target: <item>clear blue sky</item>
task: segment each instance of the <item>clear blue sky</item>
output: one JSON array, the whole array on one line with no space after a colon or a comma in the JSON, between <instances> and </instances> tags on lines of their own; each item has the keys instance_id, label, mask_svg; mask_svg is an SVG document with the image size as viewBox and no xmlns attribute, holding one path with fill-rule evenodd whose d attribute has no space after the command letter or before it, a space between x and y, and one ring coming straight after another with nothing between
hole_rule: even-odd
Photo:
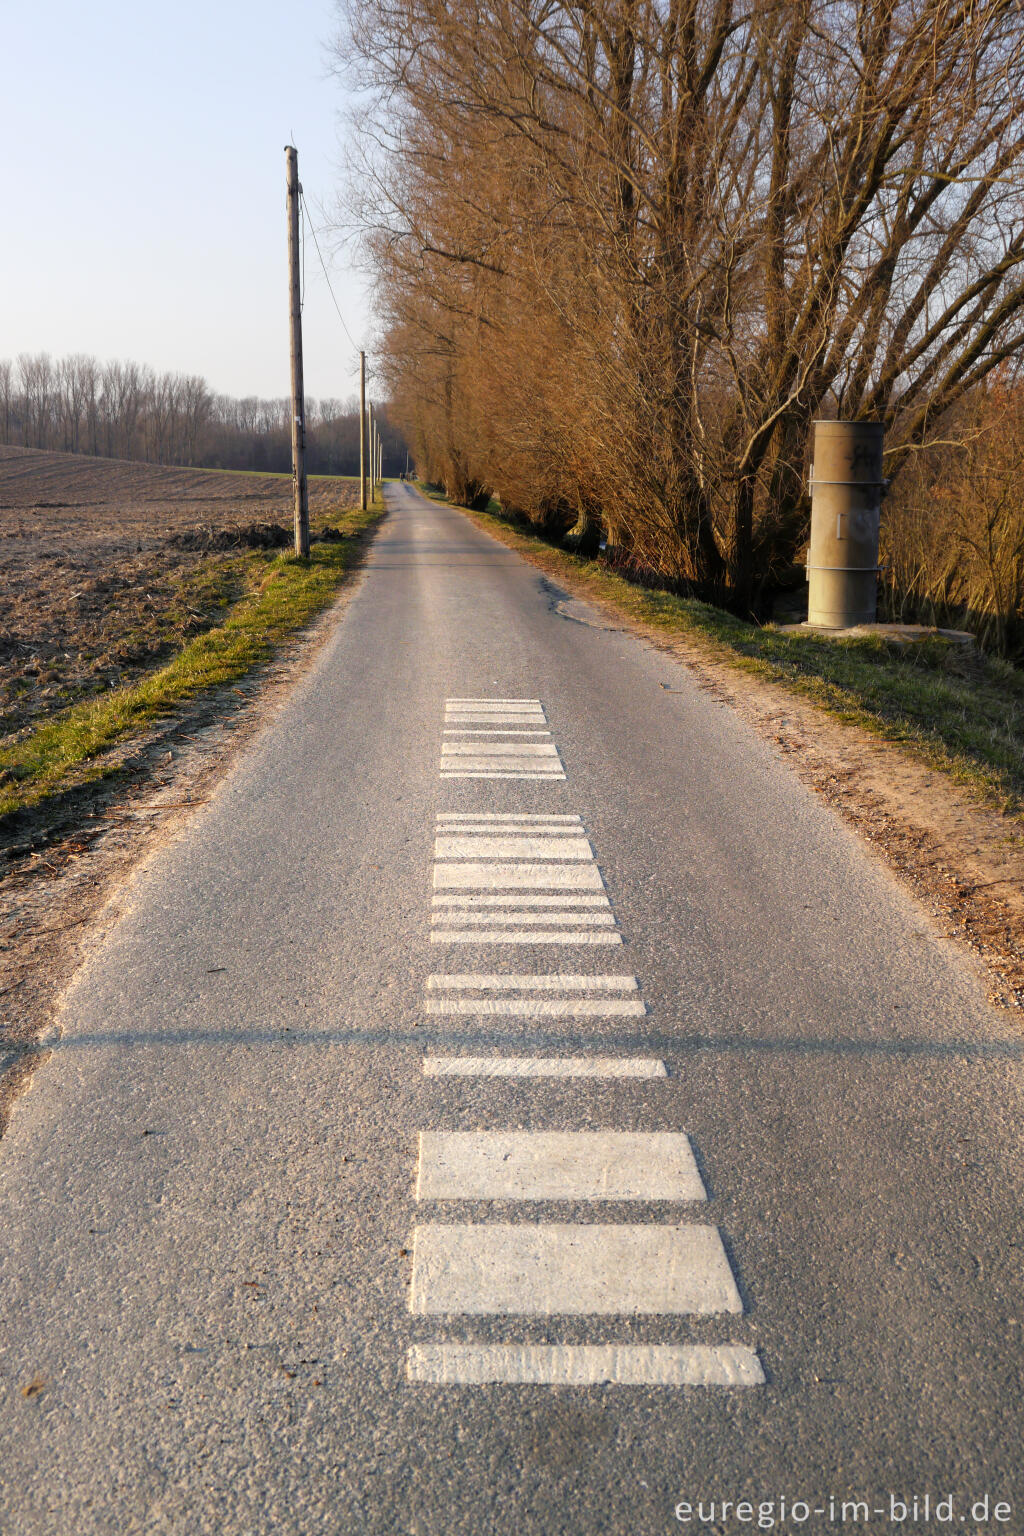
<instances>
[{"instance_id":1,"label":"clear blue sky","mask_svg":"<svg viewBox=\"0 0 1024 1536\"><path fill-rule=\"evenodd\" d=\"M231 394L282 395L289 389L284 145L291 140L298 147L300 175L314 218L316 201L332 204L340 187L342 86L328 74L328 45L337 25L332 0L179 0L173 5L136 0L34 0L27 4L3 3L0 85L3 232L0 238L0 358L24 351L84 352L204 375L215 390ZM355 388L354 355L338 321L310 242L304 331L307 393L346 396ZM372 324L364 282L344 255L333 258L320 238L346 322L358 343L369 342Z\"/></svg>"}]
</instances>

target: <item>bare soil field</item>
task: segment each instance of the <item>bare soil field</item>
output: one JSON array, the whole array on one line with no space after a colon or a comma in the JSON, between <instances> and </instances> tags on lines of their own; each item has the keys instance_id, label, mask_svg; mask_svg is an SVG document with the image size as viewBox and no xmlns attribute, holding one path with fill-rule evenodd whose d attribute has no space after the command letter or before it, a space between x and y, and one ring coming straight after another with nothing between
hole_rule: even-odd
<instances>
[{"instance_id":1,"label":"bare soil field","mask_svg":"<svg viewBox=\"0 0 1024 1536\"><path fill-rule=\"evenodd\" d=\"M241 551L288 542L291 518L291 478L167 467L0 446L0 742L20 735L68 703L138 677L179 648L186 638L208 627L241 593L243 577ZM335 514L358 503L358 482L337 478L318 478L310 482L310 524L319 532Z\"/></svg>"}]
</instances>

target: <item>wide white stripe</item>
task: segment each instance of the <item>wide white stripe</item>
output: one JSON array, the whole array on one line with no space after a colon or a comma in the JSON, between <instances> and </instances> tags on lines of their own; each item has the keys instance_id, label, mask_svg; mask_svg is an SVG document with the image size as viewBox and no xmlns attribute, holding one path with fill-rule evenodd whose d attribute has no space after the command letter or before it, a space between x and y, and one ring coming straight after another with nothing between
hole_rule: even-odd
<instances>
[{"instance_id":1,"label":"wide white stripe","mask_svg":"<svg viewBox=\"0 0 1024 1536\"><path fill-rule=\"evenodd\" d=\"M527 822L553 826L582 824L582 818L577 814L539 813L496 813L442 812L437 814L437 823L453 822L484 823Z\"/></svg>"},{"instance_id":2,"label":"wide white stripe","mask_svg":"<svg viewBox=\"0 0 1024 1536\"><path fill-rule=\"evenodd\" d=\"M693 1202L706 1200L706 1192L695 1162L687 1134L675 1132L499 1132L424 1132L420 1135L416 1199L421 1200L661 1200Z\"/></svg>"},{"instance_id":3,"label":"wide white stripe","mask_svg":"<svg viewBox=\"0 0 1024 1536\"><path fill-rule=\"evenodd\" d=\"M445 726L443 733L443 737L468 737L472 738L485 737L519 737L551 739L551 731L531 728L509 727L504 729L483 727L452 728Z\"/></svg>"},{"instance_id":4,"label":"wide white stripe","mask_svg":"<svg viewBox=\"0 0 1024 1536\"><path fill-rule=\"evenodd\" d=\"M600 869L595 863L568 864L477 862L434 863L433 884L435 889L533 889L604 890Z\"/></svg>"},{"instance_id":5,"label":"wide white stripe","mask_svg":"<svg viewBox=\"0 0 1024 1536\"><path fill-rule=\"evenodd\" d=\"M482 698L457 698L453 697L445 700L445 705L510 704L529 705L540 706L542 701L538 699Z\"/></svg>"},{"instance_id":6,"label":"wide white stripe","mask_svg":"<svg viewBox=\"0 0 1024 1536\"><path fill-rule=\"evenodd\" d=\"M526 742L463 742L442 742L442 757L501 757L529 759L557 757L557 749L554 743Z\"/></svg>"},{"instance_id":7,"label":"wide white stripe","mask_svg":"<svg viewBox=\"0 0 1024 1536\"><path fill-rule=\"evenodd\" d=\"M484 908L512 908L516 910L529 907L566 909L595 908L611 911L611 904L606 894L575 894L555 895L527 893L513 895L467 894L434 894L431 899L433 907Z\"/></svg>"},{"instance_id":8,"label":"wide white stripe","mask_svg":"<svg viewBox=\"0 0 1024 1536\"><path fill-rule=\"evenodd\" d=\"M515 911L483 913L459 909L432 914L432 925L449 924L481 927L536 926L565 926L574 924L585 927L615 927L615 918L610 909L606 912L575 911L571 912L521 912Z\"/></svg>"},{"instance_id":9,"label":"wide white stripe","mask_svg":"<svg viewBox=\"0 0 1024 1536\"><path fill-rule=\"evenodd\" d=\"M564 861L594 861L594 851L584 834L554 839L515 835L497 836L486 833L440 835L435 839L434 859L459 859L463 858L520 860L549 859Z\"/></svg>"},{"instance_id":10,"label":"wide white stripe","mask_svg":"<svg viewBox=\"0 0 1024 1536\"><path fill-rule=\"evenodd\" d=\"M545 773L537 771L519 771L505 770L499 771L487 770L459 771L442 771L440 775L441 779L480 779L525 780L555 782L564 782L567 778L563 771Z\"/></svg>"},{"instance_id":11,"label":"wide white stripe","mask_svg":"<svg viewBox=\"0 0 1024 1536\"><path fill-rule=\"evenodd\" d=\"M622 945L622 937L618 931L578 931L574 930L558 931L542 930L509 932L503 929L496 930L486 929L474 931L435 930L430 933L431 943L514 944L534 945L549 944Z\"/></svg>"},{"instance_id":12,"label":"wide white stripe","mask_svg":"<svg viewBox=\"0 0 1024 1536\"><path fill-rule=\"evenodd\" d=\"M548 825L533 823L452 823L438 823L436 830L438 835L486 836L517 837L522 836L550 838L562 838L585 835L583 825Z\"/></svg>"},{"instance_id":13,"label":"wide white stripe","mask_svg":"<svg viewBox=\"0 0 1024 1536\"><path fill-rule=\"evenodd\" d=\"M425 984L426 990L477 990L503 991L524 990L551 991L601 991L634 992L640 991L637 977L629 975L566 973L524 974L472 973L438 973L427 976Z\"/></svg>"},{"instance_id":14,"label":"wide white stripe","mask_svg":"<svg viewBox=\"0 0 1024 1536\"><path fill-rule=\"evenodd\" d=\"M473 999L458 998L426 1001L423 1009L428 1015L505 1016L540 1018L563 1017L634 1017L646 1014L646 1005L642 1000L624 999L565 999L489 998Z\"/></svg>"},{"instance_id":15,"label":"wide white stripe","mask_svg":"<svg viewBox=\"0 0 1024 1536\"><path fill-rule=\"evenodd\" d=\"M462 712L447 714L444 721L445 726L460 725L501 725L547 727L548 723L542 712Z\"/></svg>"},{"instance_id":16,"label":"wide white stripe","mask_svg":"<svg viewBox=\"0 0 1024 1536\"><path fill-rule=\"evenodd\" d=\"M423 1063L423 1074L433 1076L535 1077L571 1078L665 1078L668 1074L664 1061L653 1058L627 1057L493 1057L458 1056L454 1057L425 1057Z\"/></svg>"},{"instance_id":17,"label":"wide white stripe","mask_svg":"<svg viewBox=\"0 0 1024 1536\"><path fill-rule=\"evenodd\" d=\"M521 1385L582 1386L600 1385L682 1387L747 1387L763 1385L766 1380L757 1353L744 1346L716 1345L520 1345L443 1343L414 1345L408 1350L406 1370L408 1382L462 1386L496 1384Z\"/></svg>"},{"instance_id":18,"label":"wide white stripe","mask_svg":"<svg viewBox=\"0 0 1024 1536\"><path fill-rule=\"evenodd\" d=\"M425 1224L414 1229L410 1309L414 1314L579 1315L657 1315L742 1313L742 1304L717 1227L696 1225L497 1223L474 1225Z\"/></svg>"},{"instance_id":19,"label":"wide white stripe","mask_svg":"<svg viewBox=\"0 0 1024 1536\"><path fill-rule=\"evenodd\" d=\"M558 772L562 770L561 760L555 749L542 754L526 753L498 753L494 754L480 753L475 748L468 754L457 753L444 756L439 765L442 772L460 771L466 769L483 769L487 770L506 769L536 773Z\"/></svg>"}]
</instances>

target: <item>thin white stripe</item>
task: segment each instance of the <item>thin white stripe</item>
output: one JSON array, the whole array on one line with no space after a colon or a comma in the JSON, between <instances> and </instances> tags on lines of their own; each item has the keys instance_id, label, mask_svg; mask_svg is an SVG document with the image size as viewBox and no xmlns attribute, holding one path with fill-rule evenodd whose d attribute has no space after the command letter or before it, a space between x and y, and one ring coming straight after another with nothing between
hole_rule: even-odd
<instances>
[{"instance_id":1,"label":"thin white stripe","mask_svg":"<svg viewBox=\"0 0 1024 1536\"><path fill-rule=\"evenodd\" d=\"M480 823L528 822L555 826L566 825L582 825L582 818L577 814L543 813L494 813L442 812L437 814L437 823L457 822Z\"/></svg>"},{"instance_id":2,"label":"thin white stripe","mask_svg":"<svg viewBox=\"0 0 1024 1536\"><path fill-rule=\"evenodd\" d=\"M431 943L518 944L540 945L545 944L618 945L623 942L619 931L573 931L557 932L545 930L514 932L487 929L482 931L435 930L430 933Z\"/></svg>"},{"instance_id":3,"label":"thin white stripe","mask_svg":"<svg viewBox=\"0 0 1024 1536\"><path fill-rule=\"evenodd\" d=\"M507 755L495 756L481 755L465 756L458 754L441 759L440 768L443 773L466 770L510 770L533 773L557 773L563 770L557 751L553 754L536 757L529 755Z\"/></svg>"},{"instance_id":4,"label":"thin white stripe","mask_svg":"<svg viewBox=\"0 0 1024 1536\"><path fill-rule=\"evenodd\" d=\"M438 1000L428 1000L423 1004L425 1013L432 1016L508 1016L538 1018L572 1017L581 1018L624 1017L638 1017L646 1014L646 1005L642 1000L620 999L483 998L479 999L454 998Z\"/></svg>"},{"instance_id":5,"label":"thin white stripe","mask_svg":"<svg viewBox=\"0 0 1024 1536\"><path fill-rule=\"evenodd\" d=\"M587 833L582 825L553 825L534 823L477 823L452 821L437 823L434 836L511 837L524 837L550 839L586 838Z\"/></svg>"},{"instance_id":6,"label":"thin white stripe","mask_svg":"<svg viewBox=\"0 0 1024 1536\"><path fill-rule=\"evenodd\" d=\"M578 834L556 838L537 838L527 835L498 836L487 832L438 835L435 840L434 858L438 860L472 858L484 860L526 860L549 859L561 861L593 861L595 856L589 841L581 830Z\"/></svg>"},{"instance_id":7,"label":"thin white stripe","mask_svg":"<svg viewBox=\"0 0 1024 1536\"><path fill-rule=\"evenodd\" d=\"M695 1162L687 1134L678 1132L422 1132L419 1139L419 1158L415 1196L417 1200L600 1200L697 1202L706 1200L706 1192Z\"/></svg>"},{"instance_id":8,"label":"thin white stripe","mask_svg":"<svg viewBox=\"0 0 1024 1536\"><path fill-rule=\"evenodd\" d=\"M449 713L445 718L444 725L509 725L547 727L548 723L543 713L522 712Z\"/></svg>"},{"instance_id":9,"label":"thin white stripe","mask_svg":"<svg viewBox=\"0 0 1024 1536\"><path fill-rule=\"evenodd\" d=\"M639 991L638 977L630 975L566 973L521 973L437 973L427 976L425 990L481 990L502 991L525 990L550 991Z\"/></svg>"},{"instance_id":10,"label":"thin white stripe","mask_svg":"<svg viewBox=\"0 0 1024 1536\"><path fill-rule=\"evenodd\" d=\"M682 1387L748 1387L764 1385L765 1378L757 1352L743 1346L717 1345L512 1345L443 1343L414 1345L408 1350L406 1370L408 1382L460 1386L477 1386L490 1384L572 1386L600 1385Z\"/></svg>"},{"instance_id":11,"label":"thin white stripe","mask_svg":"<svg viewBox=\"0 0 1024 1536\"><path fill-rule=\"evenodd\" d=\"M540 706L542 701L538 699L486 698L466 698L452 697L445 700L445 705L506 704L535 705Z\"/></svg>"},{"instance_id":12,"label":"thin white stripe","mask_svg":"<svg viewBox=\"0 0 1024 1536\"><path fill-rule=\"evenodd\" d=\"M444 779L481 779L526 780L554 782L564 782L567 778L563 771L547 773L536 772L490 771L475 770L454 772L442 771L440 777Z\"/></svg>"},{"instance_id":13,"label":"thin white stripe","mask_svg":"<svg viewBox=\"0 0 1024 1536\"><path fill-rule=\"evenodd\" d=\"M664 1061L652 1058L624 1057L460 1057L425 1057L423 1064L424 1075L433 1076L451 1076L589 1078L666 1078L667 1070Z\"/></svg>"},{"instance_id":14,"label":"thin white stripe","mask_svg":"<svg viewBox=\"0 0 1024 1536\"><path fill-rule=\"evenodd\" d=\"M543 737L551 740L552 734L549 730L513 727L504 728L474 727L454 728L445 726L443 733L443 737L527 737L532 738Z\"/></svg>"},{"instance_id":15,"label":"thin white stripe","mask_svg":"<svg viewBox=\"0 0 1024 1536\"><path fill-rule=\"evenodd\" d=\"M557 748L553 742L480 742L476 741L462 742L450 742L444 741L441 750L443 758L463 757L524 759L545 758L554 758L558 756Z\"/></svg>"},{"instance_id":16,"label":"thin white stripe","mask_svg":"<svg viewBox=\"0 0 1024 1536\"><path fill-rule=\"evenodd\" d=\"M517 889L604 890L603 881L598 866L590 861L573 864L549 864L532 862L506 863L482 861L474 863L461 862L435 863L433 871L433 885L435 889L473 889L512 890Z\"/></svg>"},{"instance_id":17,"label":"thin white stripe","mask_svg":"<svg viewBox=\"0 0 1024 1536\"><path fill-rule=\"evenodd\" d=\"M527 893L516 895L468 894L433 894L432 899L433 907L500 907L510 907L516 909L530 907L580 909L599 908L603 911L611 911L611 904L606 894L554 895Z\"/></svg>"},{"instance_id":18,"label":"thin white stripe","mask_svg":"<svg viewBox=\"0 0 1024 1536\"><path fill-rule=\"evenodd\" d=\"M584 927L615 927L615 918L611 910L604 912L575 911L562 913L546 911L534 912L519 912L515 911L482 913L457 909L431 915L434 926L445 924L460 926L496 927L523 926L566 926L574 924Z\"/></svg>"},{"instance_id":19,"label":"thin white stripe","mask_svg":"<svg viewBox=\"0 0 1024 1536\"><path fill-rule=\"evenodd\" d=\"M426 1224L414 1229L410 1310L417 1315L455 1314L528 1315L660 1315L742 1313L742 1303L718 1230L713 1225L490 1223L478 1225Z\"/></svg>"}]
</instances>

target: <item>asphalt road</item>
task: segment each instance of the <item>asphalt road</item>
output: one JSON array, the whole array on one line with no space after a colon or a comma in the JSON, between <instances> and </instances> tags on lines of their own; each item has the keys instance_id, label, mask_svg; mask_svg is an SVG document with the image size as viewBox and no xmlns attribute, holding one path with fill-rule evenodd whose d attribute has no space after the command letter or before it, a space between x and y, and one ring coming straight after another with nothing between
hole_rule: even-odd
<instances>
[{"instance_id":1,"label":"asphalt road","mask_svg":"<svg viewBox=\"0 0 1024 1536\"><path fill-rule=\"evenodd\" d=\"M61 1039L0 1144L0 1533L419 1533L440 1536L829 1528L924 1529L890 1521L890 1500L931 1499L928 1528L1022 1532L1022 1034L1017 1018L988 1009L983 980L774 752L671 660L598 618L457 514L396 486L363 581L315 666L184 832L141 868L66 1003Z\"/></svg>"}]
</instances>

